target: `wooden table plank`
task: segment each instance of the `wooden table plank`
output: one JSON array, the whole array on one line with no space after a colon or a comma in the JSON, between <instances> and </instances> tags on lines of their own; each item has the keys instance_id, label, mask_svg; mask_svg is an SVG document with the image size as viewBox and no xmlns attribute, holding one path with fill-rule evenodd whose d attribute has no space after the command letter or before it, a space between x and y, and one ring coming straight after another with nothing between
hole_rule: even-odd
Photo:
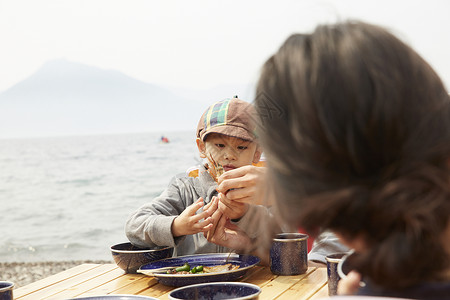
<instances>
[{"instance_id":1,"label":"wooden table plank","mask_svg":"<svg viewBox=\"0 0 450 300\"><path fill-rule=\"evenodd\" d=\"M139 295L154 297L158 298L169 292L174 289L175 289L175 287L167 286L159 283L155 285L150 287L147 289L139 293Z\"/></svg>"},{"instance_id":2,"label":"wooden table plank","mask_svg":"<svg viewBox=\"0 0 450 300\"><path fill-rule=\"evenodd\" d=\"M114 294L129 294L150 296L163 300L167 300L169 294L175 287L161 285L155 278L141 274L126 274L114 264L97 265L93 264L84 264L28 285L15 290L15 299L25 300L30 299L63 299ZM270 268L257 266L250 270L240 281L258 285L262 290L259 299L300 299L317 300L328 296L326 272L325 268L310 267L305 274L294 276L278 276L271 273Z\"/></svg>"},{"instance_id":3,"label":"wooden table plank","mask_svg":"<svg viewBox=\"0 0 450 300\"><path fill-rule=\"evenodd\" d=\"M247 271L244 277L238 280L238 281L243 282L247 282L258 272L263 270L265 268L261 266L255 266L253 267Z\"/></svg>"},{"instance_id":4,"label":"wooden table plank","mask_svg":"<svg viewBox=\"0 0 450 300\"><path fill-rule=\"evenodd\" d=\"M80 296L87 297L97 296L111 294L135 294L135 292L139 292L141 289L136 290L136 288L132 289L131 287L137 286L139 285L138 281L143 281L143 277L142 274L127 274L123 273L123 275L110 281L103 284L80 295Z\"/></svg>"},{"instance_id":5,"label":"wooden table plank","mask_svg":"<svg viewBox=\"0 0 450 300\"><path fill-rule=\"evenodd\" d=\"M44 299L52 300L61 299L67 299L76 297L84 293L120 277L124 275L123 269L117 268L117 267L109 271L98 275L88 280L72 286L63 290L58 293Z\"/></svg>"},{"instance_id":6,"label":"wooden table plank","mask_svg":"<svg viewBox=\"0 0 450 300\"><path fill-rule=\"evenodd\" d=\"M105 265L100 265L95 268L79 274L58 282L52 285L45 287L34 292L24 296L20 299L26 300L31 299L29 300L43 299L50 296L63 290L84 282L115 269L117 269L117 266L113 264L103 264Z\"/></svg>"},{"instance_id":7,"label":"wooden table plank","mask_svg":"<svg viewBox=\"0 0 450 300\"><path fill-rule=\"evenodd\" d=\"M266 267L261 269L257 271L245 280L245 282L257 285L257 286L261 287L272 281L273 279L277 277L277 276L271 273L270 268Z\"/></svg>"},{"instance_id":8,"label":"wooden table plank","mask_svg":"<svg viewBox=\"0 0 450 300\"><path fill-rule=\"evenodd\" d=\"M76 276L85 272L101 266L97 264L83 264L78 266L77 266L59 273L29 284L14 290L14 299L20 299L25 296L29 294L56 284L69 278Z\"/></svg>"},{"instance_id":9,"label":"wooden table plank","mask_svg":"<svg viewBox=\"0 0 450 300\"><path fill-rule=\"evenodd\" d=\"M315 267L309 267L306 273L300 275L290 276L278 276L276 277L268 283L262 286L262 291L259 298L262 299L274 299L283 293L288 289L310 275L310 274L315 272L317 268ZM269 271L270 273L270 268ZM302 299L304 298L299 298Z\"/></svg>"},{"instance_id":10,"label":"wooden table plank","mask_svg":"<svg viewBox=\"0 0 450 300\"><path fill-rule=\"evenodd\" d=\"M170 290L169 292L164 294L157 298L160 300L168 300L169 299L168 294L169 296Z\"/></svg>"},{"instance_id":11,"label":"wooden table plank","mask_svg":"<svg viewBox=\"0 0 450 300\"><path fill-rule=\"evenodd\" d=\"M143 275L131 285L128 285L114 291L112 291L112 294L138 294L149 288L150 288L155 285L159 283L158 282L155 278Z\"/></svg>"},{"instance_id":12,"label":"wooden table plank","mask_svg":"<svg viewBox=\"0 0 450 300\"><path fill-rule=\"evenodd\" d=\"M314 300L325 299L329 298L328 291L328 285L324 285L321 289L312 296L309 300Z\"/></svg>"},{"instance_id":13,"label":"wooden table plank","mask_svg":"<svg viewBox=\"0 0 450 300\"><path fill-rule=\"evenodd\" d=\"M292 286L280 295L280 299L308 299L314 295L320 287L326 286L327 280L327 274L325 268L318 268L296 284Z\"/></svg>"}]
</instances>

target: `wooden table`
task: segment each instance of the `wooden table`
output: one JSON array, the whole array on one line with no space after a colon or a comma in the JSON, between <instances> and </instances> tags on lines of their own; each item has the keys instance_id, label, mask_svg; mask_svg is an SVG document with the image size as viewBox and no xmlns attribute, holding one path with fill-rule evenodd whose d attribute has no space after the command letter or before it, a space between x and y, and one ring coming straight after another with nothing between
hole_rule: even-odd
<instances>
[{"instance_id":1,"label":"wooden table","mask_svg":"<svg viewBox=\"0 0 450 300\"><path fill-rule=\"evenodd\" d=\"M112 294L127 294L151 296L160 299L168 299L168 293L175 288L159 284L155 278L139 274L126 274L114 264L83 264L14 290L14 299L65 299ZM268 267L257 266L251 269L241 281L257 285L263 289L258 299L317 299L328 297L327 279L326 268L309 267L308 271L304 274L295 276L279 276L273 275Z\"/></svg>"}]
</instances>

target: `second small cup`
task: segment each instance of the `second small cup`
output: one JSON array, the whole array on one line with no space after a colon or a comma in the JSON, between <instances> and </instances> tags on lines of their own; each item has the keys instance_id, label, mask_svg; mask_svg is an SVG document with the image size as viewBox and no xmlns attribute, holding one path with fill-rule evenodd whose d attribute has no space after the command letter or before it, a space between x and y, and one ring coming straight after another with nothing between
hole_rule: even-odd
<instances>
[{"instance_id":1,"label":"second small cup","mask_svg":"<svg viewBox=\"0 0 450 300\"><path fill-rule=\"evenodd\" d=\"M7 281L0 281L0 300L12 300L13 298L13 293L14 283Z\"/></svg>"},{"instance_id":2,"label":"second small cup","mask_svg":"<svg viewBox=\"0 0 450 300\"><path fill-rule=\"evenodd\" d=\"M337 295L337 288L340 277L338 273L338 264L341 262L342 258L348 253L336 253L326 256L327 266L327 270L328 286L329 296Z\"/></svg>"},{"instance_id":3,"label":"second small cup","mask_svg":"<svg viewBox=\"0 0 450 300\"><path fill-rule=\"evenodd\" d=\"M270 251L270 268L273 274L280 275L296 275L305 273L308 269L307 252L307 245L308 235L299 233L282 233L276 235L272 242L272 245Z\"/></svg>"}]
</instances>

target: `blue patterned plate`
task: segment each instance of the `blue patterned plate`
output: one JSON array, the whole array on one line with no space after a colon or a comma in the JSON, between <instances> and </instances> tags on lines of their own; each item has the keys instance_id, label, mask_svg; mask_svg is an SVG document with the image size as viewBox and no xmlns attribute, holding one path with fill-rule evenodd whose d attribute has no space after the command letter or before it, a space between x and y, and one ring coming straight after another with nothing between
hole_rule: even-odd
<instances>
[{"instance_id":1,"label":"blue patterned plate","mask_svg":"<svg viewBox=\"0 0 450 300\"><path fill-rule=\"evenodd\" d=\"M151 274L151 271L155 269L171 267L179 267L187 263L192 267L201 265L204 266L209 266L222 265L226 263L228 255L227 253L218 253L214 254L204 254L183 256L155 261L142 266L137 272L145 274L150 276L154 276L160 283L170 286L182 286L201 283L225 281L234 281L243 277L249 270L260 262L260 260L257 256L233 254L229 255L228 263L235 265L239 265L239 269L222 272L212 273L188 274L168 274L164 272L158 272Z\"/></svg>"}]
</instances>

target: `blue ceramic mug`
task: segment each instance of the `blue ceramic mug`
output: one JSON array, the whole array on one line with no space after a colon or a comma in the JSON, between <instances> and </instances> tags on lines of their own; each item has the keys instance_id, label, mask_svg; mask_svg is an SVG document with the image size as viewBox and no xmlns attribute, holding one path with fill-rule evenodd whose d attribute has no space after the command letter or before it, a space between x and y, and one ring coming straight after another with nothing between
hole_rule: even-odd
<instances>
[{"instance_id":1,"label":"blue ceramic mug","mask_svg":"<svg viewBox=\"0 0 450 300\"><path fill-rule=\"evenodd\" d=\"M296 275L305 273L308 269L307 250L307 245L308 235L299 233L282 233L276 235L272 242L272 245L270 251L270 268L272 273L278 275Z\"/></svg>"},{"instance_id":2,"label":"blue ceramic mug","mask_svg":"<svg viewBox=\"0 0 450 300\"><path fill-rule=\"evenodd\" d=\"M327 269L328 287L329 296L332 296L337 295L337 291L338 283L341 278L338 272L338 264L341 262L342 258L348 253L335 253L326 256L327 265Z\"/></svg>"},{"instance_id":3,"label":"blue ceramic mug","mask_svg":"<svg viewBox=\"0 0 450 300\"><path fill-rule=\"evenodd\" d=\"M14 283L7 281L0 281L0 300L12 300L13 298L13 293Z\"/></svg>"}]
</instances>

